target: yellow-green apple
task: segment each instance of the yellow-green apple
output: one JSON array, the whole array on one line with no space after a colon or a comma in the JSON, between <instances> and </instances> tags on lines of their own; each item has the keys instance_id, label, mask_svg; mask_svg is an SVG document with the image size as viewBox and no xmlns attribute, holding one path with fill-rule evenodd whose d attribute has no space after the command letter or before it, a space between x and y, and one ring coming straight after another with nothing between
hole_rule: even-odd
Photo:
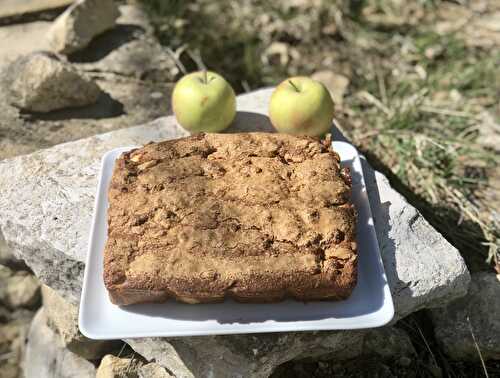
<instances>
[{"instance_id":1,"label":"yellow-green apple","mask_svg":"<svg viewBox=\"0 0 500 378\"><path fill-rule=\"evenodd\" d=\"M176 85L173 91L172 98L172 105L174 113L180 125L187 130L193 132L218 132L223 130L229 126L235 117L236 111L236 99L234 91L228 82L219 74L209 71L201 71L185 75Z\"/></svg>"},{"instance_id":2,"label":"yellow-green apple","mask_svg":"<svg viewBox=\"0 0 500 378\"><path fill-rule=\"evenodd\" d=\"M328 132L331 129L334 112L334 105L329 92L322 83L308 77L298 76L287 79L279 84L273 93L270 100L269 111L270 120L273 125L279 132L299 135L320 136Z\"/></svg>"}]
</instances>

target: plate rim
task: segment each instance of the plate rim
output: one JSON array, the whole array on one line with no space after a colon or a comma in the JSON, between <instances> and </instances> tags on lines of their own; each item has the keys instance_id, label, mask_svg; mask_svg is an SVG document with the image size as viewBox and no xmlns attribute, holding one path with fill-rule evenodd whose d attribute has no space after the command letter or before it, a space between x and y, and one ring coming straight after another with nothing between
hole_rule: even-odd
<instances>
[{"instance_id":1,"label":"plate rim","mask_svg":"<svg viewBox=\"0 0 500 378\"><path fill-rule=\"evenodd\" d=\"M311 331L367 329L381 327L387 324L394 318L395 310L392 294L389 286L375 229L373 229L373 235L377 243L377 254L376 258L380 268L380 273L384 281L382 289L383 295L383 304L379 309L365 315L369 317L361 323L345 328L334 328L330 323L320 324L313 323L309 320L296 320L284 323L263 324L255 328L255 323L251 322L240 327L242 331L235 331L231 329L221 329L217 331L210 329L193 330L189 333L161 330L144 335L144 332L134 332L129 330L129 334L113 332L105 334L94 331L87 327L85 314L84 310L88 295L88 282L90 278L90 269L93 252L94 240L96 236L97 218L104 182L104 167L112 155L119 154L142 146L135 145L113 148L102 155L98 177L90 233L87 248L87 252L78 313L78 326L82 334L90 339L99 340L151 337L181 337L238 334L246 334L284 332L300 332ZM361 169L361 184L367 190L361 157L356 147L346 141L332 141L331 146L340 145L352 151L359 161ZM369 219L374 220L369 199L367 198L368 203ZM289 324L300 325L300 329L291 329Z\"/></svg>"}]
</instances>

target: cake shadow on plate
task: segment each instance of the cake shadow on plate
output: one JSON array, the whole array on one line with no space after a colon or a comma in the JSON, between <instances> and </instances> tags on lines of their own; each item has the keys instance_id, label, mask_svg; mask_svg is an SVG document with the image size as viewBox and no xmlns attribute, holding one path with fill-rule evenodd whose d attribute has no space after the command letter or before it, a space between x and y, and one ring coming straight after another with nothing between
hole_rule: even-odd
<instances>
[{"instance_id":1,"label":"cake shadow on plate","mask_svg":"<svg viewBox=\"0 0 500 378\"><path fill-rule=\"evenodd\" d=\"M149 317L165 317L187 321L194 321L196 322L213 320L220 324L232 324L236 323L241 324L262 323L268 321L293 322L297 321L296 313L303 313L305 308L309 308L311 315L302 319L306 321L321 320L331 318L331 312L327 310L327 306L343 306L342 301L299 302L292 299L288 299L282 302L265 304L239 303L227 298L223 303L224 308L224 312L220 312L222 303L204 304L195 305L176 302L173 299L164 303L140 304L136 304L120 307L124 311L142 315ZM231 311L237 307L245 310L245 315L241 316L241 311ZM286 306L289 313L288 319L283 313L283 306ZM347 311L344 316L340 316L337 318L349 318L353 314Z\"/></svg>"}]
</instances>

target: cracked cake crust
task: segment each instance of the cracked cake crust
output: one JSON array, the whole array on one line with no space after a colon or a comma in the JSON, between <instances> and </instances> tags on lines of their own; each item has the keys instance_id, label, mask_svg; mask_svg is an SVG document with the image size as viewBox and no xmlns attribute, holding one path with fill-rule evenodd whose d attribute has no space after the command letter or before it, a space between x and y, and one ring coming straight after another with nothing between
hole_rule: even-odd
<instances>
[{"instance_id":1,"label":"cracked cake crust","mask_svg":"<svg viewBox=\"0 0 500 378\"><path fill-rule=\"evenodd\" d=\"M302 300L343 299L349 296L355 286L357 277L357 250L355 240L355 209L349 201L351 188L349 172L341 169L339 156L331 150L329 141L321 142L312 138L263 133L239 134L199 134L185 138L150 144L123 154L116 162L109 190L108 237L104 253L104 280L112 302L121 305L144 302L161 302L171 298L187 303L216 302L228 297L244 302L275 302L290 296Z\"/></svg>"}]
</instances>

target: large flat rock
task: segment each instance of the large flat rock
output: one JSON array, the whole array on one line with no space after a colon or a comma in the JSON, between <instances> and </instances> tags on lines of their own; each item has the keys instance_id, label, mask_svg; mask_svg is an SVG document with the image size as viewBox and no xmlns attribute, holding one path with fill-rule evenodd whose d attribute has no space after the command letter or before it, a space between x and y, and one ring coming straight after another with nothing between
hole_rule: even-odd
<instances>
[{"instance_id":1,"label":"large flat rock","mask_svg":"<svg viewBox=\"0 0 500 378\"><path fill-rule=\"evenodd\" d=\"M100 158L106 151L119 146L144 143L148 141L178 137L186 132L172 123L166 124L164 118L146 125L120 130L60 145L31 154L0 162L0 171L11 172L0 179L0 206L1 230L8 245L20 259L24 259L42 281L59 292L64 297L75 303L79 301L80 292L97 180L97 174L100 164Z\"/></svg>"},{"instance_id":2,"label":"large flat rock","mask_svg":"<svg viewBox=\"0 0 500 378\"><path fill-rule=\"evenodd\" d=\"M294 359L334 359L338 361L348 360L365 355L373 355L383 358L399 356L413 356L415 352L408 335L403 331L395 327L383 327L371 330L324 332L298 332L262 334L174 338L170 339L150 338L125 340L131 347L149 361L153 361L165 367L177 377L190 378L200 377L239 378L247 377L258 378L268 377L279 365Z\"/></svg>"},{"instance_id":3,"label":"large flat rock","mask_svg":"<svg viewBox=\"0 0 500 378\"><path fill-rule=\"evenodd\" d=\"M0 176L0 225L6 240L44 282L75 302L79 300L80 288L92 213L100 159L105 152L115 147L138 144L183 136L187 133L177 125L174 117L165 117L145 125L116 131L57 146L28 155L0 162L0 170L9 174ZM399 318L421 308L440 306L453 299L465 294L470 278L464 263L457 250L429 225L416 209L409 205L404 198L391 188L386 178L365 164L365 174L384 262ZM230 131L257 130L272 130L265 113L271 89L267 89L238 97L238 118Z\"/></svg>"},{"instance_id":4,"label":"large flat rock","mask_svg":"<svg viewBox=\"0 0 500 378\"><path fill-rule=\"evenodd\" d=\"M187 133L176 124L174 117L165 117L144 125L116 131L57 146L28 155L0 162L0 172L9 172L0 176L0 227L7 242L18 256L26 261L40 279L74 304L78 304L100 160L105 152L115 147L180 137ZM396 308L396 319L420 309L441 306L465 294L470 280L469 274L461 256L400 194L393 190L385 177L365 163L364 170L384 263ZM219 372L236 372L243 375L266 376L278 365L291 359L335 353L361 348L364 333L353 332L296 333L276 335L219 336L214 338L156 339L149 338L129 341L133 348L148 359L154 359L179 376L189 376L188 370L196 376L208 371ZM230 131L273 131L265 114L272 89L265 89L238 97L238 116ZM218 360L215 367L208 369L214 359ZM256 362L257 357L263 361Z\"/></svg>"}]
</instances>

